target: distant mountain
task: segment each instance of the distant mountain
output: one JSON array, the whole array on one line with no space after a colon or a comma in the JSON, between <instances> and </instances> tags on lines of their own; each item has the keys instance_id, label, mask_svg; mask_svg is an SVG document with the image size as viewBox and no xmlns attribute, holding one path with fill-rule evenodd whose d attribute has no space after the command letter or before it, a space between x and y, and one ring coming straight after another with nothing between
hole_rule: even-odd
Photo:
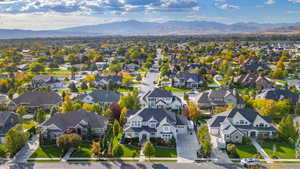
<instances>
[{"instance_id":1,"label":"distant mountain","mask_svg":"<svg viewBox=\"0 0 300 169\"><path fill-rule=\"evenodd\" d=\"M192 35L215 34L221 34L244 33L259 33L270 32L266 30L274 30L279 29L279 31L285 27L289 27L293 28L297 25L300 25L300 23L288 23L270 24L248 23L224 24L223 23L203 21L192 21L188 22L182 21L170 21L162 23L150 22L142 22L134 20L130 20L126 21L107 23L95 25L91 25L68 28L59 30L40 31L22 30L14 30L0 29L0 39L19 38L46 37L60 37L89 36L112 35Z\"/></svg>"},{"instance_id":2,"label":"distant mountain","mask_svg":"<svg viewBox=\"0 0 300 169\"><path fill-rule=\"evenodd\" d=\"M269 28L262 31L265 33L269 33L280 34L293 34L298 33L296 34L300 33L300 25L295 25L297 26L286 26L273 28Z\"/></svg>"}]
</instances>

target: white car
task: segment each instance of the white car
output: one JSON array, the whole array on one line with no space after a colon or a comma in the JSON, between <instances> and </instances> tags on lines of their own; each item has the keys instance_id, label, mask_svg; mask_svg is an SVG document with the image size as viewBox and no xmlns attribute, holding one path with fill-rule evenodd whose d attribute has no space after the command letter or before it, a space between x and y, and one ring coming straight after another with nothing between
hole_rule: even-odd
<instances>
[{"instance_id":1,"label":"white car","mask_svg":"<svg viewBox=\"0 0 300 169\"><path fill-rule=\"evenodd\" d=\"M248 166L252 166L260 164L259 163L259 159L249 158L245 158L241 160L240 164L245 167Z\"/></svg>"}]
</instances>

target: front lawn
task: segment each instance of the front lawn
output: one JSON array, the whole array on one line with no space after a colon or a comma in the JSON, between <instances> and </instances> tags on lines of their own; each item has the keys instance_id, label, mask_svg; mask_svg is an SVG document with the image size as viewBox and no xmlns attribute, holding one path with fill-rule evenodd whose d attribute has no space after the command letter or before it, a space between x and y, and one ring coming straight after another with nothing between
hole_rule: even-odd
<instances>
[{"instance_id":1,"label":"front lawn","mask_svg":"<svg viewBox=\"0 0 300 169\"><path fill-rule=\"evenodd\" d=\"M271 157L274 155L278 157L278 158L285 159L295 159L296 155L295 149L294 146L285 141L269 140L262 140L261 139L260 144L267 154Z\"/></svg>"},{"instance_id":2,"label":"front lawn","mask_svg":"<svg viewBox=\"0 0 300 169\"><path fill-rule=\"evenodd\" d=\"M123 156L121 157L139 157L140 155L140 149L132 146L126 145L122 145L123 152Z\"/></svg>"},{"instance_id":3,"label":"front lawn","mask_svg":"<svg viewBox=\"0 0 300 169\"><path fill-rule=\"evenodd\" d=\"M63 154L60 148L59 148L55 145L48 145L46 146L39 146L36 151L32 154L31 158L60 158L64 155Z\"/></svg>"},{"instance_id":4,"label":"front lawn","mask_svg":"<svg viewBox=\"0 0 300 169\"><path fill-rule=\"evenodd\" d=\"M254 158L252 157L256 154L258 154L256 149L252 144L250 145L245 145L240 144L236 145L237 149L237 153L240 159L241 158Z\"/></svg>"},{"instance_id":5,"label":"front lawn","mask_svg":"<svg viewBox=\"0 0 300 169\"><path fill-rule=\"evenodd\" d=\"M119 88L118 87L117 92L121 93L124 92L130 92L134 91L134 88L136 87L131 87L133 88Z\"/></svg>"},{"instance_id":6,"label":"front lawn","mask_svg":"<svg viewBox=\"0 0 300 169\"><path fill-rule=\"evenodd\" d=\"M159 147L155 147L155 152L154 157L164 157L175 158L177 157L177 153L176 148L167 148Z\"/></svg>"},{"instance_id":7,"label":"front lawn","mask_svg":"<svg viewBox=\"0 0 300 169\"><path fill-rule=\"evenodd\" d=\"M183 93L189 92L191 90L189 89L183 89L171 87L163 87L162 89L172 92Z\"/></svg>"},{"instance_id":8,"label":"front lawn","mask_svg":"<svg viewBox=\"0 0 300 169\"><path fill-rule=\"evenodd\" d=\"M88 158L92 156L92 152L90 151L91 149L91 142L82 142L80 145L71 156L71 157L78 158Z\"/></svg>"}]
</instances>

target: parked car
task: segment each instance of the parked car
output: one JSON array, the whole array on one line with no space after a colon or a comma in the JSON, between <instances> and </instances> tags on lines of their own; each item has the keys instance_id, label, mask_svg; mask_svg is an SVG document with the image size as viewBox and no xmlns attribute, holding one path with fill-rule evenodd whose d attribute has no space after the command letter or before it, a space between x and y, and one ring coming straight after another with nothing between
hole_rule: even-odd
<instances>
[{"instance_id":1,"label":"parked car","mask_svg":"<svg viewBox=\"0 0 300 169\"><path fill-rule=\"evenodd\" d=\"M259 163L259 159L249 158L245 158L241 160L240 164L245 167L250 166L258 165Z\"/></svg>"}]
</instances>

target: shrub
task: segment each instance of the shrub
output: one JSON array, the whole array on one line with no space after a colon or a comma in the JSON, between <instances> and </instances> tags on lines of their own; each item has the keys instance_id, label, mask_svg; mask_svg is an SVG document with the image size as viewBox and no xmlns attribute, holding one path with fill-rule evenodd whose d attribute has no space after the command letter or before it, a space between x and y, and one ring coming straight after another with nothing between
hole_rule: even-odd
<instances>
[{"instance_id":1,"label":"shrub","mask_svg":"<svg viewBox=\"0 0 300 169\"><path fill-rule=\"evenodd\" d=\"M227 144L226 150L227 150L229 157L234 158L236 158L238 156L237 152L236 148L237 149L235 144Z\"/></svg>"},{"instance_id":2,"label":"shrub","mask_svg":"<svg viewBox=\"0 0 300 169\"><path fill-rule=\"evenodd\" d=\"M123 154L123 150L120 144L117 144L113 147L112 152L112 156L117 157L121 157Z\"/></svg>"}]
</instances>

